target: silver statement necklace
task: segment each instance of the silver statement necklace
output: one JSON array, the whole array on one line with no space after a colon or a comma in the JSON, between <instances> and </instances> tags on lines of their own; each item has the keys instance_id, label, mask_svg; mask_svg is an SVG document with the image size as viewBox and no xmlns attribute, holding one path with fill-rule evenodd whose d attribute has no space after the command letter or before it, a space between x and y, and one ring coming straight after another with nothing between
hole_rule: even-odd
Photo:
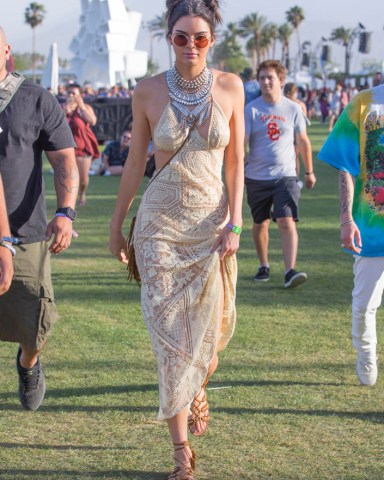
<instances>
[{"instance_id":1,"label":"silver statement necklace","mask_svg":"<svg viewBox=\"0 0 384 480\"><path fill-rule=\"evenodd\" d=\"M182 129L189 128L195 124L200 126L210 117L212 104L211 99L211 89L213 81L213 73L205 66L201 73L192 80L186 80L181 76L175 67L167 71L166 75L166 79L169 90L169 95L171 99L171 103L177 119ZM196 106L191 112L186 106Z\"/></svg>"}]
</instances>

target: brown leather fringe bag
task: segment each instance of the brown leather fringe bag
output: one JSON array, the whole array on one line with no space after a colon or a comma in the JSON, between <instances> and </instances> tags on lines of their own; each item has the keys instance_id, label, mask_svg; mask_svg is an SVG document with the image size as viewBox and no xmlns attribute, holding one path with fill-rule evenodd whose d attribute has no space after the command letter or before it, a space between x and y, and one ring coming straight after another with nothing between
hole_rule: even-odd
<instances>
[{"instance_id":1,"label":"brown leather fringe bag","mask_svg":"<svg viewBox=\"0 0 384 480\"><path fill-rule=\"evenodd\" d=\"M141 285L141 280L136 261L133 241L133 237L134 229L136 221L136 215L131 222L129 233L126 241L127 247L128 257L128 262L127 267L128 275L127 279L130 283L133 279L137 282L140 287Z\"/></svg>"},{"instance_id":2,"label":"brown leather fringe bag","mask_svg":"<svg viewBox=\"0 0 384 480\"><path fill-rule=\"evenodd\" d=\"M141 280L139 271L137 265L135 256L134 245L134 229L136 221L136 216L134 216L131 223L128 236L126 242L128 257L127 255L128 260L127 267L128 275L127 279L130 283L130 281L135 280L140 287L141 285ZM179 152L185 144L190 136L193 126L189 130L188 134L182 144L170 158L156 174L149 182L143 194L149 186L161 172L171 161Z\"/></svg>"}]
</instances>

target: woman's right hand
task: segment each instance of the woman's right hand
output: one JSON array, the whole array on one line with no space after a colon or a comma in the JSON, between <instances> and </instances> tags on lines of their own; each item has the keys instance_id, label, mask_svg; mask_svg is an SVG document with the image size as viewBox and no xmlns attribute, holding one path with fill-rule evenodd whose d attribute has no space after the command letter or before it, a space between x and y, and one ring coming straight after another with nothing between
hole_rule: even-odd
<instances>
[{"instance_id":1,"label":"woman's right hand","mask_svg":"<svg viewBox=\"0 0 384 480\"><path fill-rule=\"evenodd\" d=\"M109 249L112 254L121 262L125 264L129 263L128 262L128 255L126 239L121 231L112 231L112 229L110 233L109 244Z\"/></svg>"}]
</instances>

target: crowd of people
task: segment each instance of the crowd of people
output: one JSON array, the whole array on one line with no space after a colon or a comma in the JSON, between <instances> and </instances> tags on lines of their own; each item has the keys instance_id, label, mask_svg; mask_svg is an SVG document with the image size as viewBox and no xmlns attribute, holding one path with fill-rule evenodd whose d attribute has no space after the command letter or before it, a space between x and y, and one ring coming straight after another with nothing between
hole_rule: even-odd
<instances>
[{"instance_id":1,"label":"crowd of people","mask_svg":"<svg viewBox=\"0 0 384 480\"><path fill-rule=\"evenodd\" d=\"M253 236L259 263L254 281L269 281L268 245L270 220L277 221L284 262L283 287L296 288L307 280L307 273L295 270L298 248L297 230L299 195L297 156L301 157L305 169L304 184L310 190L317 184L307 126L320 109L321 91L297 98L300 88L285 82L285 67L278 61L268 60L259 64L255 80L249 72L242 77L206 67L207 56L216 41L215 31L222 21L217 0L166 0L168 39L175 54L175 66L166 72L143 80L137 85L133 99L133 127L105 146L99 175L122 175L110 228L109 251L120 261L131 266L135 262L141 281L141 306L157 361L159 385L159 419L167 421L176 465L167 480L195 480L196 454L189 444L188 434L199 437L206 433L210 419L207 384L218 367L218 355L232 339L236 322L237 255L242 231L242 209L244 184L253 221ZM44 399L45 381L39 355L48 338L57 315L51 279L50 255L65 251L77 235L73 228L77 205L85 205L90 163L100 155L91 127L98 121L80 86L71 83L58 101L42 87L5 69L11 48L0 26L0 89L8 93L0 99L0 340L19 343L16 359L20 402L26 410L37 410ZM384 172L384 86L344 95L344 86L338 85L332 97L332 131L318 157L340 170L340 246L355 256L352 331L357 356L356 371L361 384L371 386L377 381L376 346L376 314L384 288L383 182ZM143 195L133 228L134 256L127 246L123 224L147 169L152 158L151 178ZM52 165L58 207L52 220L46 222L42 162L43 151Z\"/></svg>"}]
</instances>

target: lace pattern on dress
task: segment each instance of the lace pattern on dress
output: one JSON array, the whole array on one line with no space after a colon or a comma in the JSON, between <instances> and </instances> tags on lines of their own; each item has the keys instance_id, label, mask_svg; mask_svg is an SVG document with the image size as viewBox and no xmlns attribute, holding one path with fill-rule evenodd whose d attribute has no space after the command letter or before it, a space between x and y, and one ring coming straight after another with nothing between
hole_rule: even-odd
<instances>
[{"instance_id":1,"label":"lace pattern on dress","mask_svg":"<svg viewBox=\"0 0 384 480\"><path fill-rule=\"evenodd\" d=\"M170 163L163 170L145 192L137 216L135 230L135 246L136 258L142 281L141 296L143 314L157 359L160 397L159 419L171 418L190 403L199 390L206 376L209 364L217 349L224 349L233 334L235 323L235 291L237 268L235 256L227 257L221 263L217 252L212 254L210 250L217 236L228 220L228 204L223 183L221 179L224 149L230 139L228 122L219 106L213 103L211 121L207 140L194 128L186 144ZM165 110L157 127L157 141L163 149L174 151L181 140L180 128L169 105ZM224 288L224 299L220 298L221 284ZM224 315L221 319L222 302L224 305Z\"/></svg>"}]
</instances>

